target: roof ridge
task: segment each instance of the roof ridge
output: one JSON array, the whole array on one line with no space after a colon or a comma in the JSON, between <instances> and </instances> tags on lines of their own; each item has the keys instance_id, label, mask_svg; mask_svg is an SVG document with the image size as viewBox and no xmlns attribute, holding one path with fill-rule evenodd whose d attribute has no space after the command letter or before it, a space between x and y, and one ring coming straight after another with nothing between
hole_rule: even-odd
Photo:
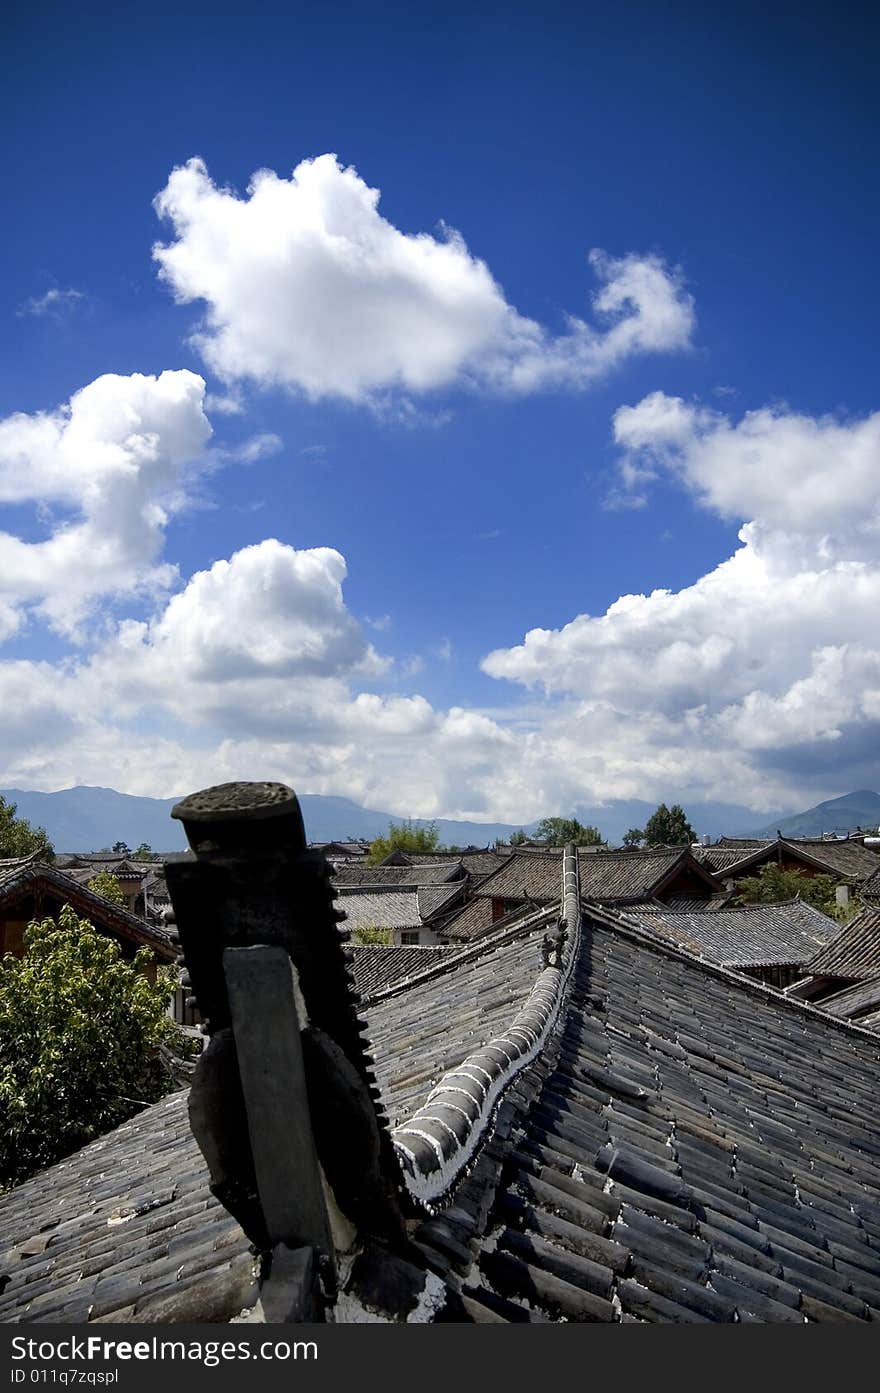
<instances>
[{"instance_id":1,"label":"roof ridge","mask_svg":"<svg viewBox=\"0 0 880 1393\"><path fill-rule=\"evenodd\" d=\"M581 912L577 856L572 848L566 848L562 860L562 911L569 932L558 935L554 943L545 935L542 966L525 1001L519 1006L507 1028L467 1054L460 1064L445 1072L422 1106L392 1131L392 1140L409 1193L429 1209L449 1191L492 1130L492 1121L499 1098L542 1049L561 1016L567 987L579 956L581 936ZM437 1114L445 1111L453 1125ZM555 951L556 962L549 961Z\"/></svg>"}]
</instances>

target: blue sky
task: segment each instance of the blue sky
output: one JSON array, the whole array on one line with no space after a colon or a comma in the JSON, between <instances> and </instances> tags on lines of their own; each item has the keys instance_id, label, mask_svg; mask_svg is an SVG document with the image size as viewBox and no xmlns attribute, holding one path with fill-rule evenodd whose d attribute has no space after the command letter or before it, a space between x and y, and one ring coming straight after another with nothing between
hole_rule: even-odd
<instances>
[{"instance_id":1,"label":"blue sky","mask_svg":"<svg viewBox=\"0 0 880 1393\"><path fill-rule=\"evenodd\" d=\"M6 26L12 73L5 90L4 359L0 398L0 690L8 718L0 746L0 783L50 789L81 781L163 796L229 777L273 777L402 813L523 820L617 797L721 799L759 809L801 805L879 781L880 657L874 647L880 576L876 323L876 19L867 7L737 5L718 15L683 6L255 5L246 9L19 6Z\"/></svg>"}]
</instances>

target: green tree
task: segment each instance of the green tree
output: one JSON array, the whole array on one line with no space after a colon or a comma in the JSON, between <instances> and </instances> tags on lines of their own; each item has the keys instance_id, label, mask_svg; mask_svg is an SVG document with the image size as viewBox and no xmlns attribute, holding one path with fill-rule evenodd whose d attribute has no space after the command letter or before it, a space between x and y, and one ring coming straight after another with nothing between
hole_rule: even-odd
<instances>
[{"instance_id":1,"label":"green tree","mask_svg":"<svg viewBox=\"0 0 880 1393\"><path fill-rule=\"evenodd\" d=\"M95 893L101 895L112 903L121 906L125 904L125 898L118 878L110 872L104 870L99 872L88 881L88 888Z\"/></svg>"},{"instance_id":2,"label":"green tree","mask_svg":"<svg viewBox=\"0 0 880 1393\"><path fill-rule=\"evenodd\" d=\"M146 860L150 861L154 859L154 854L150 845L142 841L132 854L132 859L140 861Z\"/></svg>"},{"instance_id":3,"label":"green tree","mask_svg":"<svg viewBox=\"0 0 880 1393\"><path fill-rule=\"evenodd\" d=\"M624 835L622 839L622 845L627 848L637 848L645 838L645 834L644 830L636 828L630 828Z\"/></svg>"},{"instance_id":4,"label":"green tree","mask_svg":"<svg viewBox=\"0 0 880 1393\"><path fill-rule=\"evenodd\" d=\"M661 803L645 824L644 839L648 846L667 845L673 846L688 845L696 840L696 835L681 805L675 804L669 807Z\"/></svg>"},{"instance_id":5,"label":"green tree","mask_svg":"<svg viewBox=\"0 0 880 1393\"><path fill-rule=\"evenodd\" d=\"M834 918L839 917L835 893L837 882L832 875L811 875L800 869L782 867L776 864L767 864L754 876L743 878L736 883L737 901L744 904L759 903L777 903L798 898Z\"/></svg>"},{"instance_id":6,"label":"green tree","mask_svg":"<svg viewBox=\"0 0 880 1393\"><path fill-rule=\"evenodd\" d=\"M361 946L391 946L393 939L393 933L392 929L369 925L364 925L351 930L351 942Z\"/></svg>"},{"instance_id":7,"label":"green tree","mask_svg":"<svg viewBox=\"0 0 880 1393\"><path fill-rule=\"evenodd\" d=\"M526 842L527 838L524 830L521 828L511 834L507 844L511 847L516 847L521 845Z\"/></svg>"},{"instance_id":8,"label":"green tree","mask_svg":"<svg viewBox=\"0 0 880 1393\"><path fill-rule=\"evenodd\" d=\"M131 849L125 841L120 840L115 843L111 849L113 854L120 854L125 856L131 854Z\"/></svg>"},{"instance_id":9,"label":"green tree","mask_svg":"<svg viewBox=\"0 0 880 1393\"><path fill-rule=\"evenodd\" d=\"M367 864L376 865L382 862L393 852L397 850L419 853L438 851L443 849L439 843L439 836L436 821L418 827L411 819L407 819L398 824L390 821L387 835L374 839L367 857Z\"/></svg>"},{"instance_id":10,"label":"green tree","mask_svg":"<svg viewBox=\"0 0 880 1393\"><path fill-rule=\"evenodd\" d=\"M153 986L144 971L152 959L149 948L140 948L132 961L123 960L119 945L65 905L57 923L50 918L28 925L23 957L5 956L0 963L0 1183L15 1184L118 1125L144 1105L159 1100L174 1084L160 1053L163 1046L178 1045L179 1030L167 1014L168 999L176 980L171 969L160 968Z\"/></svg>"},{"instance_id":11,"label":"green tree","mask_svg":"<svg viewBox=\"0 0 880 1393\"><path fill-rule=\"evenodd\" d=\"M567 818L543 818L536 829L536 839L555 846L566 845L572 842L576 845L602 845L603 837L596 827L582 825L575 817Z\"/></svg>"},{"instance_id":12,"label":"green tree","mask_svg":"<svg viewBox=\"0 0 880 1393\"><path fill-rule=\"evenodd\" d=\"M50 861L54 859L54 853L46 831L41 827L33 827L25 818L16 816L17 805L8 802L0 795L0 858L14 858L27 856L40 850L45 853L45 859Z\"/></svg>"}]
</instances>

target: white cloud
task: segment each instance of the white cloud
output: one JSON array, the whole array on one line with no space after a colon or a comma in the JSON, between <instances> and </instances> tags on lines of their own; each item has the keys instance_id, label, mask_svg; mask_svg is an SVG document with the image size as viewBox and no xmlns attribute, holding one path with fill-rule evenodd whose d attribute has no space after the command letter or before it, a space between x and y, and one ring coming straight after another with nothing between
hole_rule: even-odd
<instances>
[{"instance_id":1,"label":"white cloud","mask_svg":"<svg viewBox=\"0 0 880 1393\"><path fill-rule=\"evenodd\" d=\"M422 695L383 694L364 689L380 683L391 664L376 653L347 609L341 591L347 568L341 554L327 547L302 551L268 539L198 573L148 622L126 621L90 658L56 668L30 663L0 665L0 691L19 712L7 744L0 738L4 781L43 785L76 781L107 782L106 769L113 767L113 782L132 791L160 794L228 778L282 777L303 789L347 794L355 799L431 815L472 799L479 808L486 794L470 790L469 768L488 769L511 740L491 719L460 710L437 712Z\"/></svg>"},{"instance_id":2,"label":"white cloud","mask_svg":"<svg viewBox=\"0 0 880 1393\"><path fill-rule=\"evenodd\" d=\"M67 289L51 288L41 297L29 297L16 311L17 317L56 317L75 308L84 298L83 293L71 288Z\"/></svg>"},{"instance_id":3,"label":"white cloud","mask_svg":"<svg viewBox=\"0 0 880 1393\"><path fill-rule=\"evenodd\" d=\"M866 462L874 448L873 421L815 421L778 409L733 420L654 396L615 417L625 470L637 472L642 491L660 473L679 481L703 504L727 516L757 498L761 509L743 525L735 554L687 588L620 597L602 616L579 615L559 630L532 630L519 645L488 655L484 669L537 693L490 711L439 710L417 691L388 690L419 675L379 655L345 604L346 561L331 547L300 551L271 538L195 574L147 622L123 621L88 656L51 663L0 663L2 783L32 787L111 782L129 791L165 795L232 778L282 778L301 790L349 796L360 803L425 817L452 815L515 822L612 798L709 798L761 808L796 806L880 780L880 646L874 637L880 601L880 543ZM80 408L61 418L21 418L12 438L26 441L30 483L14 452L0 453L2 497L22 501L36 496L85 511L93 485L104 496L106 464L94 474L58 464L59 439ZM128 436L107 454L135 479L143 465ZM800 488L826 498L824 510L793 499L797 528L785 527L785 498ZM101 460L112 430L89 426L90 458ZM180 407L197 440L205 431Z\"/></svg>"},{"instance_id":4,"label":"white cloud","mask_svg":"<svg viewBox=\"0 0 880 1393\"><path fill-rule=\"evenodd\" d=\"M580 732L584 748L572 766L583 772L593 765L593 788L606 794L636 789L626 770L635 758L644 797L668 787L697 789L730 801L789 801L813 767L840 793L854 777L861 786L878 763L874 751L880 730L880 645L873 647L880 610L880 414L853 421L806 417L780 408L747 413L739 422L657 392L614 416L615 439L623 448L621 471L624 488L644 500L652 480L664 473L679 481L704 506L725 518L746 518L735 554L687 588L620 597L603 615L580 614L559 630L532 629L520 645L488 654L483 670L557 697L552 709L562 731Z\"/></svg>"},{"instance_id":5,"label":"white cloud","mask_svg":"<svg viewBox=\"0 0 880 1393\"><path fill-rule=\"evenodd\" d=\"M722 414L656 391L633 407L619 408L614 417L614 437L624 451L622 471L625 484L638 488L663 469L678 477L700 502L724 518L755 520L757 527L821 539L827 561L848 554L861 555L864 535L880 533L880 488L877 481L880 458L880 412L850 423L828 417L814 418L779 407L748 412L737 424Z\"/></svg>"},{"instance_id":6,"label":"white cloud","mask_svg":"<svg viewBox=\"0 0 880 1393\"><path fill-rule=\"evenodd\" d=\"M217 688L237 689L255 679L274 683L283 702L291 682L311 678L328 678L355 673L377 675L386 667L363 637L359 625L347 611L341 593L347 565L340 553L327 547L300 551L271 538L195 574L152 623L127 622L120 629L119 648L126 652L125 668L150 689L158 693L172 672L188 697L202 688L201 707L218 701Z\"/></svg>"},{"instance_id":7,"label":"white cloud","mask_svg":"<svg viewBox=\"0 0 880 1393\"><path fill-rule=\"evenodd\" d=\"M201 159L176 168L155 201L158 214L171 222L176 240L153 248L162 276L180 302L204 301L206 319L193 338L206 363L226 382L244 379L301 390L309 397L335 396L382 405L382 395L395 388L414 394L464 381L502 391L527 392L550 386L583 387L633 354L687 348L694 325L693 305L678 276L654 256L629 255L618 259L594 251L589 259L600 286L592 306L601 328L570 315L565 333L555 335L511 307L485 263L471 254L459 233L445 227L442 236L403 233L378 213L379 193L329 154L301 162L287 181L268 169L254 174L246 198L213 183Z\"/></svg>"},{"instance_id":8,"label":"white cloud","mask_svg":"<svg viewBox=\"0 0 880 1393\"><path fill-rule=\"evenodd\" d=\"M0 421L0 502L53 508L48 539L28 542L7 532L0 533L0 614L11 624L20 622L21 606L33 604L58 631L72 635L97 597L168 588L175 578L175 569L159 563L167 517L179 503L184 466L200 457L211 431L202 407L205 383L189 371L168 372L158 376L105 374L75 394L66 406L36 415L15 414Z\"/></svg>"}]
</instances>

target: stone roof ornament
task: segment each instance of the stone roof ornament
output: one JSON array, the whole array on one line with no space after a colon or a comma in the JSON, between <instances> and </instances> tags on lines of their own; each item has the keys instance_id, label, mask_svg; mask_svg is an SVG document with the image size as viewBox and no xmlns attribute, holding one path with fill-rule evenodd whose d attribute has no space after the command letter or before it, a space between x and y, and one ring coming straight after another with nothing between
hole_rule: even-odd
<instances>
[{"instance_id":1,"label":"stone roof ornament","mask_svg":"<svg viewBox=\"0 0 880 1393\"><path fill-rule=\"evenodd\" d=\"M176 804L171 814L182 822L194 855L168 859L166 875L187 974L210 1041L198 1063L188 1105L192 1130L209 1167L212 1191L236 1218L263 1257L264 1275L282 1274L287 1312L275 1305L270 1320L321 1319L322 1299L336 1291L336 1256L357 1232L393 1243L403 1232L392 1177L396 1170L344 954L344 932L324 856L307 848L299 803L293 791L279 783L231 783L202 790ZM273 1295L264 1282L264 1306Z\"/></svg>"},{"instance_id":2,"label":"stone roof ornament","mask_svg":"<svg viewBox=\"0 0 880 1393\"><path fill-rule=\"evenodd\" d=\"M560 916L554 933L546 933L543 937L541 948L541 959L544 967L561 968L563 963L563 951L568 935L567 920Z\"/></svg>"}]
</instances>

